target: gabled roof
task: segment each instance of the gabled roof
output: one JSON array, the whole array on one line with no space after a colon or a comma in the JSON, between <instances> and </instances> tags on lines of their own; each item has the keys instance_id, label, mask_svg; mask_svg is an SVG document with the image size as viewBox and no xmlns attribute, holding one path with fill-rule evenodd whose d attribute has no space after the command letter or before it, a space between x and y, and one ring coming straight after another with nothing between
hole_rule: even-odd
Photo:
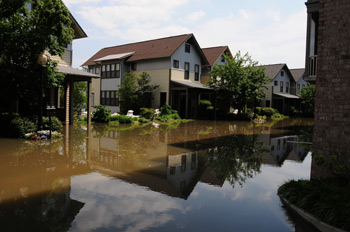
<instances>
[{"instance_id":1,"label":"gabled roof","mask_svg":"<svg viewBox=\"0 0 350 232\"><path fill-rule=\"evenodd\" d=\"M283 63L281 64L264 65L262 66L265 67L265 72L269 77L272 80L276 77L279 72L283 69L288 72L289 76L293 77L293 76L290 71L287 65Z\"/></svg>"},{"instance_id":2,"label":"gabled roof","mask_svg":"<svg viewBox=\"0 0 350 232\"><path fill-rule=\"evenodd\" d=\"M302 78L305 73L305 68L301 68L299 69L290 69L290 73L291 72L293 77L295 81L296 82L297 82L301 79L299 78Z\"/></svg>"},{"instance_id":3,"label":"gabled roof","mask_svg":"<svg viewBox=\"0 0 350 232\"><path fill-rule=\"evenodd\" d=\"M229 54L228 55L232 57L232 55L230 51L228 46L219 46L217 47L203 48L202 50L206 57L208 61L210 66L213 66L221 57L225 52Z\"/></svg>"},{"instance_id":4,"label":"gabled roof","mask_svg":"<svg viewBox=\"0 0 350 232\"><path fill-rule=\"evenodd\" d=\"M185 34L181 35L163 38L152 40L134 43L111 47L104 48L99 51L84 63L82 66L94 65L96 63L94 61L103 57L125 53L129 53L134 52L134 54L128 58L127 62L150 59L162 58L171 57L178 48L183 44L187 42L192 44L196 49L200 56L202 60L202 64L209 64L204 54L195 38L193 34Z\"/></svg>"},{"instance_id":5,"label":"gabled roof","mask_svg":"<svg viewBox=\"0 0 350 232\"><path fill-rule=\"evenodd\" d=\"M71 26L73 28L74 32L74 39L85 38L87 37L87 35L78 23L71 13L70 12Z\"/></svg>"}]
</instances>

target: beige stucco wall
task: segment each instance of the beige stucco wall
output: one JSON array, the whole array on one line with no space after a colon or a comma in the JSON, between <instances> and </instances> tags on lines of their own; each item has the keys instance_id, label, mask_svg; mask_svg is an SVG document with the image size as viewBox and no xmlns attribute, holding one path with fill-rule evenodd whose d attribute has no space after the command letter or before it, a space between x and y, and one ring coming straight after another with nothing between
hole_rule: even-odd
<instances>
[{"instance_id":1,"label":"beige stucco wall","mask_svg":"<svg viewBox=\"0 0 350 232\"><path fill-rule=\"evenodd\" d=\"M159 85L159 87L155 90L154 91L154 99L152 105L153 108L157 108L158 109L160 105L160 93L162 92L166 92L167 97L166 101L169 105L169 69L162 69L158 70L143 70L145 71L151 76L151 80L150 84L153 85ZM138 75L142 73L142 71L136 71L135 74Z\"/></svg>"}]
</instances>

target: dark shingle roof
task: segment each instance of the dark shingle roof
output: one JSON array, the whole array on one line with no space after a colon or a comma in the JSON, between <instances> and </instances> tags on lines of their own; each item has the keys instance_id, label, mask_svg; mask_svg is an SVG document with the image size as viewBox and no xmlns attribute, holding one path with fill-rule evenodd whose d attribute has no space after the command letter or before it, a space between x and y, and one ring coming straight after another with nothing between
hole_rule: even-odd
<instances>
[{"instance_id":1,"label":"dark shingle roof","mask_svg":"<svg viewBox=\"0 0 350 232\"><path fill-rule=\"evenodd\" d=\"M152 40L134 43L127 44L118 46L104 48L102 49L85 62L82 66L94 65L95 64L94 60L110 55L135 52L127 61L129 62L140 60L160 58L170 57L180 46L186 42L188 42L195 46L198 52L202 59L203 64L208 64L208 62L193 34L185 34L181 35L163 38Z\"/></svg>"},{"instance_id":2,"label":"dark shingle roof","mask_svg":"<svg viewBox=\"0 0 350 232\"><path fill-rule=\"evenodd\" d=\"M265 66L265 72L270 78L272 80L275 78L280 71L280 70L286 66L287 68L287 70L289 70L287 66L287 65L282 63L282 64L263 65L264 68Z\"/></svg>"},{"instance_id":3,"label":"dark shingle roof","mask_svg":"<svg viewBox=\"0 0 350 232\"><path fill-rule=\"evenodd\" d=\"M290 69L290 71L296 83L297 82L301 79L300 78L305 74L305 70L304 68L301 68L297 69Z\"/></svg>"},{"instance_id":4,"label":"dark shingle roof","mask_svg":"<svg viewBox=\"0 0 350 232\"><path fill-rule=\"evenodd\" d=\"M227 51L228 55L232 56L232 55L228 47L229 46L220 46L216 47L204 48L202 50L206 57L208 61L210 66L213 66L221 56L225 51L226 53Z\"/></svg>"}]
</instances>

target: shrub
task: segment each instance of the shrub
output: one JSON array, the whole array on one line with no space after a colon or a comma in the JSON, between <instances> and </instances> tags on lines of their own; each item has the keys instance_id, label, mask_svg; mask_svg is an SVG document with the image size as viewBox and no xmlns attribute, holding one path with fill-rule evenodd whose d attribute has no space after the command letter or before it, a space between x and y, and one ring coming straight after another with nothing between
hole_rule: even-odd
<instances>
[{"instance_id":1,"label":"shrub","mask_svg":"<svg viewBox=\"0 0 350 232\"><path fill-rule=\"evenodd\" d=\"M137 120L138 118L129 117L125 115L118 115L110 117L110 121L120 121L118 122L122 124L131 123L133 121Z\"/></svg>"},{"instance_id":2,"label":"shrub","mask_svg":"<svg viewBox=\"0 0 350 232\"><path fill-rule=\"evenodd\" d=\"M177 115L177 111L172 109L170 105L166 104L161 107L160 108L160 116L167 115L175 114L176 113Z\"/></svg>"},{"instance_id":3,"label":"shrub","mask_svg":"<svg viewBox=\"0 0 350 232\"><path fill-rule=\"evenodd\" d=\"M155 109L149 108L141 108L140 111L141 118L142 117L146 119L150 119L152 120L155 116Z\"/></svg>"},{"instance_id":4,"label":"shrub","mask_svg":"<svg viewBox=\"0 0 350 232\"><path fill-rule=\"evenodd\" d=\"M100 122L104 123L109 122L110 118L110 116L111 110L107 109L103 106L101 105L100 105L93 107L97 110L92 114L92 121L95 122Z\"/></svg>"},{"instance_id":5,"label":"shrub","mask_svg":"<svg viewBox=\"0 0 350 232\"><path fill-rule=\"evenodd\" d=\"M59 119L56 117L51 117L51 129L52 131L56 131L61 132L63 126ZM50 128L49 117L43 117L43 130L49 130Z\"/></svg>"},{"instance_id":6,"label":"shrub","mask_svg":"<svg viewBox=\"0 0 350 232\"><path fill-rule=\"evenodd\" d=\"M175 114L165 115L158 116L156 119L161 122L167 122L171 120L179 120L181 119L179 115L176 112Z\"/></svg>"},{"instance_id":7,"label":"shrub","mask_svg":"<svg viewBox=\"0 0 350 232\"><path fill-rule=\"evenodd\" d=\"M151 121L145 118L140 118L139 117L138 122L143 123L147 123Z\"/></svg>"},{"instance_id":8,"label":"shrub","mask_svg":"<svg viewBox=\"0 0 350 232\"><path fill-rule=\"evenodd\" d=\"M31 132L36 131L36 125L31 121L27 118L15 117L15 118L11 120L10 127L7 135L11 137L24 137L25 134Z\"/></svg>"},{"instance_id":9,"label":"shrub","mask_svg":"<svg viewBox=\"0 0 350 232\"><path fill-rule=\"evenodd\" d=\"M256 109L256 113L259 115L264 116L264 115L268 117L269 118L275 114L278 114L279 113L278 110L275 109L270 107L257 107Z\"/></svg>"}]
</instances>

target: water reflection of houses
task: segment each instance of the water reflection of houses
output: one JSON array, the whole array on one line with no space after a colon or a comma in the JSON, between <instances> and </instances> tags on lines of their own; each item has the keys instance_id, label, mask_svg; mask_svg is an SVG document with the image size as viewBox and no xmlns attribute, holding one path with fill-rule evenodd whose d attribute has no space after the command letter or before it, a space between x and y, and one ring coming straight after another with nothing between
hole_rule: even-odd
<instances>
[{"instance_id":1,"label":"water reflection of houses","mask_svg":"<svg viewBox=\"0 0 350 232\"><path fill-rule=\"evenodd\" d=\"M281 166L285 160L289 160L297 162L302 162L307 155L309 150L307 148L305 144L298 142L298 135L282 135L278 136L274 135L264 135L265 138L260 138L264 142L263 149L265 153L264 159L264 163L268 164Z\"/></svg>"},{"instance_id":2,"label":"water reflection of houses","mask_svg":"<svg viewBox=\"0 0 350 232\"><path fill-rule=\"evenodd\" d=\"M29 228L34 231L67 231L70 227L75 217L85 204L71 198L71 176L88 172L88 168L78 165L72 165L70 157L62 155L60 151L63 146L55 146L55 144L40 145L22 144L12 140L7 142L7 154L1 154L0 159L0 223L2 231L27 231Z\"/></svg>"},{"instance_id":3,"label":"water reflection of houses","mask_svg":"<svg viewBox=\"0 0 350 232\"><path fill-rule=\"evenodd\" d=\"M159 141L164 139L164 134L157 130L154 134L150 135L153 139L147 140L148 145L146 147L139 143L140 149L140 153L135 149L133 141L129 141L129 143L122 142L123 138L120 136L120 132L114 131L109 131L106 135L101 138L91 136L89 140L89 148L88 163L91 169L107 175L112 176L124 181L146 187L154 191L160 192L171 196L186 199L190 195L201 176L202 170L200 164L198 152L190 152L176 153L177 149L171 150L166 144ZM124 135L128 132L123 131Z\"/></svg>"}]
</instances>

